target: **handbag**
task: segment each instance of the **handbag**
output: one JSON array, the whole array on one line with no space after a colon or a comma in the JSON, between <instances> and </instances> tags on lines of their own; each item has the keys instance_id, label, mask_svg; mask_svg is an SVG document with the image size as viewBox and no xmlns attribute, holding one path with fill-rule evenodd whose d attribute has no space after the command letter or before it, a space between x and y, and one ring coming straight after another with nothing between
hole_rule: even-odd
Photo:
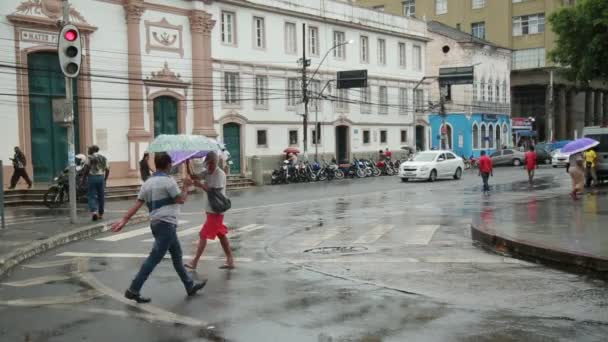
<instances>
[{"instance_id":1,"label":"handbag","mask_svg":"<svg viewBox=\"0 0 608 342\"><path fill-rule=\"evenodd\" d=\"M223 195L220 188L211 189L207 192L208 196L209 204L212 210L217 213L223 213L231 208L231 203L230 199Z\"/></svg>"}]
</instances>

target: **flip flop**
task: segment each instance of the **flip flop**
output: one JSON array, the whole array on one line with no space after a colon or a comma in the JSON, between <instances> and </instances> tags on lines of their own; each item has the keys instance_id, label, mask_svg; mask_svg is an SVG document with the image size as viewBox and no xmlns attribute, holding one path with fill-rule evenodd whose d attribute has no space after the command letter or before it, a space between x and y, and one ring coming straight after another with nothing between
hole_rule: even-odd
<instances>
[{"instance_id":1,"label":"flip flop","mask_svg":"<svg viewBox=\"0 0 608 342\"><path fill-rule=\"evenodd\" d=\"M226 269L231 270L235 268L235 266L233 265L229 265L225 264L221 266L220 265L219 269Z\"/></svg>"}]
</instances>

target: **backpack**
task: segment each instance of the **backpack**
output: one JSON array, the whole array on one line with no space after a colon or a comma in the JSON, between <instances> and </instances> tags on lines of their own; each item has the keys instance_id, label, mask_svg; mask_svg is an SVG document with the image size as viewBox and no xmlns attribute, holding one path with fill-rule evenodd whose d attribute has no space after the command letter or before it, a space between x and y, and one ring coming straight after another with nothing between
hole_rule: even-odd
<instances>
[{"instance_id":1,"label":"backpack","mask_svg":"<svg viewBox=\"0 0 608 342\"><path fill-rule=\"evenodd\" d=\"M231 208L231 203L230 199L223 195L220 189L209 189L208 193L207 191L209 204L212 210L217 213L223 213Z\"/></svg>"}]
</instances>

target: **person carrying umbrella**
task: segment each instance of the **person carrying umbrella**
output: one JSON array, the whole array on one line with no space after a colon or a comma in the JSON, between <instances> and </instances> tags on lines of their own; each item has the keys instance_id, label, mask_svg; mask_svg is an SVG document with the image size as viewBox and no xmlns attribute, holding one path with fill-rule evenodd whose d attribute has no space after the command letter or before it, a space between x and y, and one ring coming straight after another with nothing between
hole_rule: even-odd
<instances>
[{"instance_id":1,"label":"person carrying umbrella","mask_svg":"<svg viewBox=\"0 0 608 342\"><path fill-rule=\"evenodd\" d=\"M578 200L577 194L583 190L585 177L584 162L582 152L589 150L598 145L599 145L599 141L589 138L584 137L573 141L567 144L562 148L562 152L570 155L569 162L567 166L567 171L570 175L572 182L572 190L570 194L574 200ZM590 160L595 161L595 158L590 158Z\"/></svg>"}]
</instances>

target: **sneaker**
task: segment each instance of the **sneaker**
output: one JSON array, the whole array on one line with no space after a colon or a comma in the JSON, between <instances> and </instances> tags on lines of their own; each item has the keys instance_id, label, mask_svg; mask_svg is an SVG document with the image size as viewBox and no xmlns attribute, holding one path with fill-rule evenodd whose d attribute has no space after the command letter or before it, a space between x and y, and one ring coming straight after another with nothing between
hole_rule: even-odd
<instances>
[{"instance_id":1,"label":"sneaker","mask_svg":"<svg viewBox=\"0 0 608 342\"><path fill-rule=\"evenodd\" d=\"M151 299L147 297L144 297L139 294L134 293L130 290L126 290L125 295L124 295L127 299L135 301L138 303L147 303L151 302Z\"/></svg>"},{"instance_id":2,"label":"sneaker","mask_svg":"<svg viewBox=\"0 0 608 342\"><path fill-rule=\"evenodd\" d=\"M96 213L92 215L92 221L97 221L99 218L98 214Z\"/></svg>"},{"instance_id":3,"label":"sneaker","mask_svg":"<svg viewBox=\"0 0 608 342\"><path fill-rule=\"evenodd\" d=\"M206 285L207 280L204 281L200 283L196 284L195 284L189 289L187 291L188 296L192 296L194 295Z\"/></svg>"}]
</instances>

